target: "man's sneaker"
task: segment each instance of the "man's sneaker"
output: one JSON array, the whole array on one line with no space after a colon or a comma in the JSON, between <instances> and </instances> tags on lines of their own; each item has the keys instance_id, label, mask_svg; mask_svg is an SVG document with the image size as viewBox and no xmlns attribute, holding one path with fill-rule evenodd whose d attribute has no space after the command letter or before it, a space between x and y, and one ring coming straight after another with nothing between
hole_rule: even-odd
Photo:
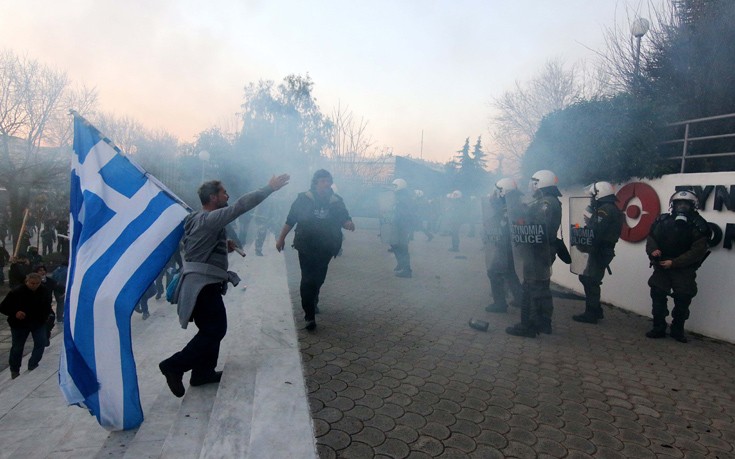
<instances>
[{"instance_id":1,"label":"man's sneaker","mask_svg":"<svg viewBox=\"0 0 735 459\"><path fill-rule=\"evenodd\" d=\"M662 338L666 337L666 331L664 330L653 328L655 329L649 330L651 331L646 332L645 336L649 338L657 339L658 338Z\"/></svg>"},{"instance_id":2,"label":"man's sneaker","mask_svg":"<svg viewBox=\"0 0 735 459\"><path fill-rule=\"evenodd\" d=\"M519 323L506 329L506 333L515 336L534 338L536 337L538 333L535 329L522 324L523 323Z\"/></svg>"},{"instance_id":3,"label":"man's sneaker","mask_svg":"<svg viewBox=\"0 0 735 459\"><path fill-rule=\"evenodd\" d=\"M484 308L486 312L497 313L506 313L507 311L507 306L505 305L492 304Z\"/></svg>"},{"instance_id":4,"label":"man's sneaker","mask_svg":"<svg viewBox=\"0 0 735 459\"><path fill-rule=\"evenodd\" d=\"M412 271L410 270L402 270L395 273L395 276L401 278L411 278L412 276Z\"/></svg>"},{"instance_id":5,"label":"man's sneaker","mask_svg":"<svg viewBox=\"0 0 735 459\"><path fill-rule=\"evenodd\" d=\"M221 380L223 372L221 371L216 371L209 376L205 378L196 378L192 377L190 380L190 385L195 387L214 383L219 383Z\"/></svg>"},{"instance_id":6,"label":"man's sneaker","mask_svg":"<svg viewBox=\"0 0 735 459\"><path fill-rule=\"evenodd\" d=\"M584 314L574 315L572 318L574 321L584 323L593 324L597 324L598 322L598 318L597 316L589 315L586 313L582 313Z\"/></svg>"},{"instance_id":7,"label":"man's sneaker","mask_svg":"<svg viewBox=\"0 0 735 459\"><path fill-rule=\"evenodd\" d=\"M19 371L11 371L11 379L15 379L20 375Z\"/></svg>"},{"instance_id":8,"label":"man's sneaker","mask_svg":"<svg viewBox=\"0 0 735 459\"><path fill-rule=\"evenodd\" d=\"M37 367L38 369L38 364L34 365L31 366L30 364L28 367L28 370L29 372L35 370Z\"/></svg>"},{"instance_id":9,"label":"man's sneaker","mask_svg":"<svg viewBox=\"0 0 735 459\"><path fill-rule=\"evenodd\" d=\"M182 381L183 373L172 371L167 369L164 363L166 361L159 363L159 369L166 379L167 384L169 388L174 395L179 398L183 397L185 393L185 389Z\"/></svg>"},{"instance_id":10,"label":"man's sneaker","mask_svg":"<svg viewBox=\"0 0 735 459\"><path fill-rule=\"evenodd\" d=\"M142 318L143 320L147 320L150 316L149 312L148 311L144 311L146 312L143 312Z\"/></svg>"},{"instance_id":11,"label":"man's sneaker","mask_svg":"<svg viewBox=\"0 0 735 459\"><path fill-rule=\"evenodd\" d=\"M312 330L316 329L316 321L314 320L309 320L311 321L307 321L307 323L305 327L304 326L305 330L313 331Z\"/></svg>"}]
</instances>

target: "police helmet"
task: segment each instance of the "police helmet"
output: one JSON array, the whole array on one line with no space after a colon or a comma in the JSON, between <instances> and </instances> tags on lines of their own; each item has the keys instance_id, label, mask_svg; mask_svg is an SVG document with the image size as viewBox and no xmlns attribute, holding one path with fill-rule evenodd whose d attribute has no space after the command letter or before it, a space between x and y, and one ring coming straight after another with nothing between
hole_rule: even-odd
<instances>
[{"instance_id":1,"label":"police helmet","mask_svg":"<svg viewBox=\"0 0 735 459\"><path fill-rule=\"evenodd\" d=\"M517 185L514 179L510 177L504 177L495 183L496 190L499 197L503 197L509 192L513 190L517 190Z\"/></svg>"},{"instance_id":2,"label":"police helmet","mask_svg":"<svg viewBox=\"0 0 735 459\"><path fill-rule=\"evenodd\" d=\"M597 200L615 195L615 188L611 183L603 181L592 183L586 190L588 194Z\"/></svg>"},{"instance_id":3,"label":"police helmet","mask_svg":"<svg viewBox=\"0 0 735 459\"><path fill-rule=\"evenodd\" d=\"M394 187L395 191L397 191L402 190L407 188L407 183L404 179L398 178L393 181L392 184Z\"/></svg>"},{"instance_id":4,"label":"police helmet","mask_svg":"<svg viewBox=\"0 0 735 459\"><path fill-rule=\"evenodd\" d=\"M552 171L548 170L540 170L532 175L530 183L530 187L533 192L536 192L537 190L549 187L555 187L558 183L558 179L556 175Z\"/></svg>"},{"instance_id":5,"label":"police helmet","mask_svg":"<svg viewBox=\"0 0 735 459\"><path fill-rule=\"evenodd\" d=\"M695 211L698 207L698 200L695 194L690 191L685 190L681 191L676 191L671 197L669 201L670 206L672 209L677 201L685 201L689 202Z\"/></svg>"}]
</instances>

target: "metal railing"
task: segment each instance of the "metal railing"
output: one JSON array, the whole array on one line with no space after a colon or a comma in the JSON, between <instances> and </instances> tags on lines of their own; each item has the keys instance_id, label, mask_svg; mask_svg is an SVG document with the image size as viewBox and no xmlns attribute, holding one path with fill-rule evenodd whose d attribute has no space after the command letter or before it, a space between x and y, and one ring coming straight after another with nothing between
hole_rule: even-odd
<instances>
[{"instance_id":1,"label":"metal railing","mask_svg":"<svg viewBox=\"0 0 735 459\"><path fill-rule=\"evenodd\" d=\"M668 157L667 159L681 161L680 173L684 173L686 168L686 159L712 158L727 157L735 157L735 152L726 152L690 155L688 150L691 142L709 140L731 138L735 138L735 133L690 137L690 126L697 123L703 123L732 118L735 118L735 113L688 120L668 124L669 127L684 126L684 137L681 139L676 139L664 142L662 144L673 144L682 143L682 153L680 156Z\"/></svg>"}]
</instances>

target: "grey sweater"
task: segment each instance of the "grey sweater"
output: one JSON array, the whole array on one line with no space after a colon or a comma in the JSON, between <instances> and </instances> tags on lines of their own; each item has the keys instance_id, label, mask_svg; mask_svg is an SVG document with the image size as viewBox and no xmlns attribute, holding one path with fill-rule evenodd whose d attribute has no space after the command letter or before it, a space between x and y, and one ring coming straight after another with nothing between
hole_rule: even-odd
<instances>
[{"instance_id":1,"label":"grey sweater","mask_svg":"<svg viewBox=\"0 0 735 459\"><path fill-rule=\"evenodd\" d=\"M187 328L198 296L202 288L209 284L222 282L234 278L226 274L228 266L226 235L225 227L239 216L255 207L273 192L271 186L266 186L260 189L241 196L233 205L211 211L202 210L191 213L186 219L184 225L184 268L175 296L178 301L178 314L182 328ZM202 264L210 265L213 269L187 269L187 263L192 267Z\"/></svg>"}]
</instances>

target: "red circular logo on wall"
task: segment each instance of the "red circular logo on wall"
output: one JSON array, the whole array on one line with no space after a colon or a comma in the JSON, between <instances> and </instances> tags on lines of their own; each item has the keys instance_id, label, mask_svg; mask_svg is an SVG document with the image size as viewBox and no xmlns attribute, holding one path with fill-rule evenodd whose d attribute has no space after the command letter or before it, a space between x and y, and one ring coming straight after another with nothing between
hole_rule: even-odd
<instances>
[{"instance_id":1,"label":"red circular logo on wall","mask_svg":"<svg viewBox=\"0 0 735 459\"><path fill-rule=\"evenodd\" d=\"M623 223L623 227L621 231L621 239L628 242L638 242L644 240L647 236L651 226L660 213L660 203L659 198L655 190L650 186L644 183L639 182L635 182L624 185L616 194L618 201L617 206L624 213L627 218ZM628 222L633 221L632 227Z\"/></svg>"}]
</instances>

